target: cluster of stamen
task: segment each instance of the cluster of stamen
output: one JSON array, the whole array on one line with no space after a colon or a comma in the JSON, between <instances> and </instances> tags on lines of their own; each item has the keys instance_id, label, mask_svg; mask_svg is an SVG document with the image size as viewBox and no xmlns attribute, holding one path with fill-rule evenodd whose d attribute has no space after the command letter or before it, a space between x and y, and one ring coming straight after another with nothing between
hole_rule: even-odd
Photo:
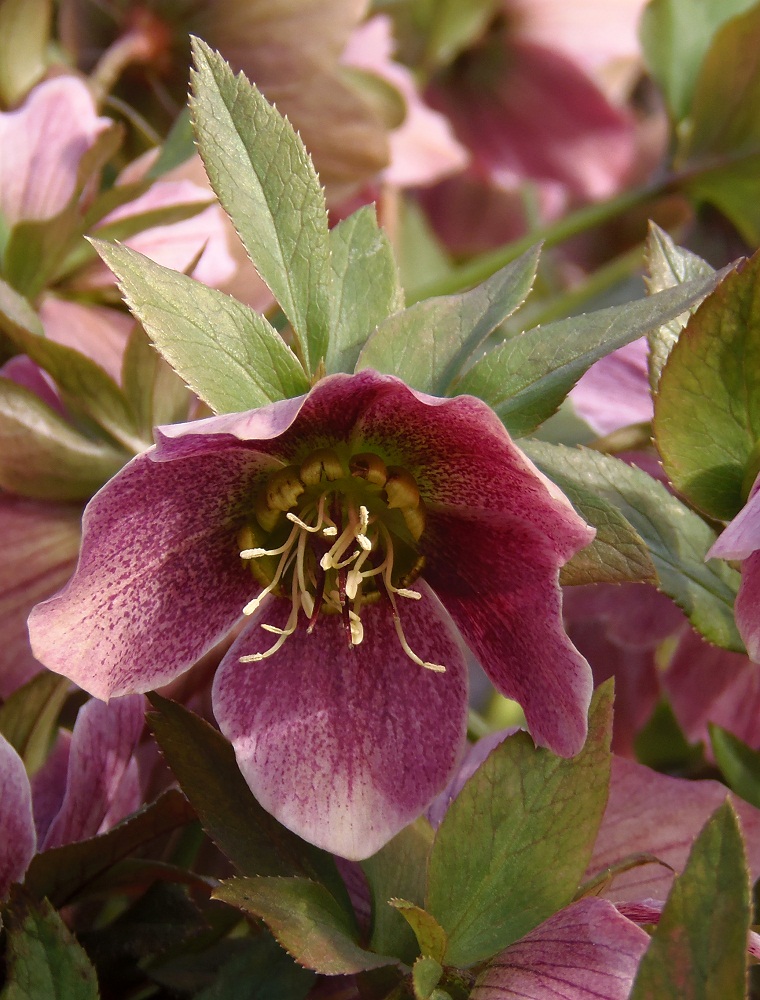
<instances>
[{"instance_id":1,"label":"cluster of stamen","mask_svg":"<svg viewBox=\"0 0 760 1000\"><path fill-rule=\"evenodd\" d=\"M425 509L414 477L402 467L389 466L375 453L353 454L344 462L332 448L313 451L301 464L284 467L271 474L254 500L255 519L239 532L240 558L247 563L263 590L242 609L245 616L255 612L270 593L290 598L291 612L283 629L265 623L260 627L278 637L267 651L241 657L241 662L259 661L273 655L297 629L301 612L306 616L308 634L317 626L320 614L340 614L350 646L358 646L363 641L362 608L381 599L388 602L401 648L415 663L435 671L445 671L444 666L422 660L409 646L402 627L397 598L420 600L420 593L409 588L422 570L423 560L416 547L425 525Z\"/></svg>"}]
</instances>

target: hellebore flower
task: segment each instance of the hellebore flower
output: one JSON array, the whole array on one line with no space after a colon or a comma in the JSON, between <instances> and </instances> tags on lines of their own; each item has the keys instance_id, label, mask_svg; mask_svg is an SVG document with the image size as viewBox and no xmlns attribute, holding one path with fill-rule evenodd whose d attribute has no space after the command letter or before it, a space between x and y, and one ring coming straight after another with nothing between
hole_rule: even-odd
<instances>
[{"instance_id":1,"label":"hellebore flower","mask_svg":"<svg viewBox=\"0 0 760 1000\"><path fill-rule=\"evenodd\" d=\"M142 804L142 791L135 750L144 726L144 698L136 696L119 700L109 705L90 700L79 710L73 732L62 731L51 754L30 783L23 762L10 744L0 734L0 901L5 897L11 884L21 880L35 852L91 838L109 829Z\"/></svg>"},{"instance_id":2,"label":"hellebore flower","mask_svg":"<svg viewBox=\"0 0 760 1000\"><path fill-rule=\"evenodd\" d=\"M319 845L352 859L370 855L425 808L449 778L464 737L467 694L466 663L454 625L501 692L521 702L535 740L566 756L576 753L584 743L592 681L588 665L567 639L561 624L558 568L594 536L565 499L515 447L491 409L473 397L439 399L414 392L396 378L368 371L324 378L306 395L250 411L159 429L155 448L136 458L100 491L85 512L82 552L76 573L62 593L34 609L29 622L33 651L46 664L100 698L149 690L176 678L227 633L243 613L251 619L224 657L213 686L214 713L254 794L280 821Z\"/></svg>"}]
</instances>

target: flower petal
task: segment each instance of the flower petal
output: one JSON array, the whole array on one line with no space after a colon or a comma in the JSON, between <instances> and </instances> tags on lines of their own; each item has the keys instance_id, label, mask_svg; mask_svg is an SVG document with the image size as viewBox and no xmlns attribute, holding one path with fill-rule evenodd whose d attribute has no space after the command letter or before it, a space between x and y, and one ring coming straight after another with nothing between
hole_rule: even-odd
<instances>
[{"instance_id":1,"label":"flower petal","mask_svg":"<svg viewBox=\"0 0 760 1000\"><path fill-rule=\"evenodd\" d=\"M401 601L403 627L411 648L422 658L446 665L446 673L434 673L409 660L396 637L389 608L384 602L363 608L364 641L351 649L339 615L322 615L311 636L301 626L271 659L242 665L238 657L267 649L274 639L260 628L261 621L283 627L290 603L275 599L265 604L227 654L217 674L213 691L214 711L222 731L233 744L242 773L261 804L301 837L354 861L373 854L425 808L451 775L465 734L467 678L463 654L445 613L423 584L421 601Z\"/></svg>"},{"instance_id":2,"label":"flower petal","mask_svg":"<svg viewBox=\"0 0 760 1000\"><path fill-rule=\"evenodd\" d=\"M664 861L677 872L682 871L696 836L712 814L728 797L739 815L745 838L749 866L754 880L760 873L760 812L728 791L721 783L711 780L693 781L662 775L632 761L614 757L609 798L589 868L589 874L600 872L633 854L650 853ZM648 898L666 899L674 875L662 866L647 864L617 876L603 895L615 901L636 901Z\"/></svg>"},{"instance_id":3,"label":"flower petal","mask_svg":"<svg viewBox=\"0 0 760 1000\"><path fill-rule=\"evenodd\" d=\"M752 487L746 504L726 528L707 554L707 558L719 558L735 560L742 560L747 558L760 548L760 476L758 476Z\"/></svg>"},{"instance_id":4,"label":"flower petal","mask_svg":"<svg viewBox=\"0 0 760 1000\"><path fill-rule=\"evenodd\" d=\"M650 421L653 415L653 405L649 383L647 366L648 348L646 338L642 338L617 350L596 362L582 377L569 394L576 413L598 434L608 434L615 430L628 425Z\"/></svg>"},{"instance_id":5,"label":"flower petal","mask_svg":"<svg viewBox=\"0 0 760 1000\"><path fill-rule=\"evenodd\" d=\"M45 665L75 681L78 685L101 699L150 690L177 677L218 641L238 619L243 607L258 589L241 562L236 534L250 512L250 500L261 473L271 460L248 448L216 446L216 452L178 462L154 462L151 451L135 458L92 499L84 514L82 551L74 577L61 593L35 608L28 620L34 653Z\"/></svg>"},{"instance_id":6,"label":"flower petal","mask_svg":"<svg viewBox=\"0 0 760 1000\"><path fill-rule=\"evenodd\" d=\"M130 696L108 704L92 699L79 710L70 745L66 788L60 810L48 829L41 849L53 848L92 837L108 828L138 807L141 801L139 785L136 781L136 762L134 752L143 729L145 705L143 696Z\"/></svg>"},{"instance_id":7,"label":"flower petal","mask_svg":"<svg viewBox=\"0 0 760 1000\"><path fill-rule=\"evenodd\" d=\"M21 879L35 853L36 837L32 813L31 789L23 762L11 745L0 734L0 900L4 899L12 883Z\"/></svg>"},{"instance_id":8,"label":"flower petal","mask_svg":"<svg viewBox=\"0 0 760 1000\"><path fill-rule=\"evenodd\" d=\"M494 958L479 977L471 994L471 1000L613 1000L627 1000L642 956L649 944L649 936L606 901L597 899L583 899L557 913Z\"/></svg>"},{"instance_id":9,"label":"flower petal","mask_svg":"<svg viewBox=\"0 0 760 1000\"><path fill-rule=\"evenodd\" d=\"M3 544L0 548L0 698L5 698L41 670L42 666L34 657L30 647L26 620L34 605L54 593L69 579L75 567L80 537L80 509L77 505L46 504L0 493L0 515L4 530Z\"/></svg>"},{"instance_id":10,"label":"flower petal","mask_svg":"<svg viewBox=\"0 0 760 1000\"><path fill-rule=\"evenodd\" d=\"M44 296L39 313L47 337L56 342L75 349L88 356L107 372L116 383L120 383L123 357L129 334L135 324L132 318L114 309L64 300L53 296Z\"/></svg>"},{"instance_id":11,"label":"flower petal","mask_svg":"<svg viewBox=\"0 0 760 1000\"><path fill-rule=\"evenodd\" d=\"M756 551L742 562L742 578L735 604L735 615L737 626L746 646L749 657L756 663L760 663L760 551Z\"/></svg>"},{"instance_id":12,"label":"flower petal","mask_svg":"<svg viewBox=\"0 0 760 1000\"><path fill-rule=\"evenodd\" d=\"M472 513L469 517L429 512L426 530L421 539L421 550L426 558L424 574L460 630L466 642L500 692L522 704L530 731L536 742L563 756L572 756L582 748L587 730L587 713L592 691L592 675L588 664L566 636L561 619L561 593L558 582L558 561L552 546L537 528L518 520Z\"/></svg>"},{"instance_id":13,"label":"flower petal","mask_svg":"<svg viewBox=\"0 0 760 1000\"><path fill-rule=\"evenodd\" d=\"M43 82L33 89L22 106L15 111L0 113L0 210L8 227L21 221L49 219L62 211L74 193L80 160L103 130L111 123L109 119L98 117L91 92L84 82L73 76L62 75Z\"/></svg>"}]
</instances>

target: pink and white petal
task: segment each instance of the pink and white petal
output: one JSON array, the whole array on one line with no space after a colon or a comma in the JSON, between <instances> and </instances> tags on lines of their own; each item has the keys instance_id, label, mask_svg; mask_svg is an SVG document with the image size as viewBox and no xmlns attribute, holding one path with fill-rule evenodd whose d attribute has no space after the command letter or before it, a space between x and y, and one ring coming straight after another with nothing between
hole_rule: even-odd
<instances>
[{"instance_id":1,"label":"pink and white petal","mask_svg":"<svg viewBox=\"0 0 760 1000\"><path fill-rule=\"evenodd\" d=\"M506 729L491 733L483 737L473 744L468 745L462 758L450 781L444 789L433 801L427 811L427 818L435 829L440 825L449 807L467 782L494 749L508 737L519 731L519 727L511 727Z\"/></svg>"},{"instance_id":2,"label":"pink and white petal","mask_svg":"<svg viewBox=\"0 0 760 1000\"><path fill-rule=\"evenodd\" d=\"M33 811L38 843L42 844L53 821L60 811L65 796L72 739L72 733L65 729L59 729L54 745L40 769L34 774L31 780Z\"/></svg>"},{"instance_id":3,"label":"pink and white petal","mask_svg":"<svg viewBox=\"0 0 760 1000\"><path fill-rule=\"evenodd\" d=\"M674 655L663 677L663 685L668 695L675 714L687 738L693 742L703 740L709 746L708 722L720 725L752 747L760 746L760 666L745 656L714 647L689 628L680 639Z\"/></svg>"},{"instance_id":4,"label":"pink and white petal","mask_svg":"<svg viewBox=\"0 0 760 1000\"><path fill-rule=\"evenodd\" d=\"M571 391L570 396L575 411L597 434L607 434L626 425L651 421L653 414L653 407L647 372L648 349L646 339L642 338L600 359L586 372Z\"/></svg>"},{"instance_id":5,"label":"pink and white petal","mask_svg":"<svg viewBox=\"0 0 760 1000\"><path fill-rule=\"evenodd\" d=\"M66 788L60 809L48 829L40 849L47 849L87 839L103 832L139 806L141 799L139 788L136 784L134 753L144 727L145 700L141 694L117 699L108 704L92 699L80 708L73 731L69 755Z\"/></svg>"},{"instance_id":6,"label":"pink and white petal","mask_svg":"<svg viewBox=\"0 0 760 1000\"><path fill-rule=\"evenodd\" d=\"M379 380L375 399L366 398L352 438L366 450L377 450L408 469L417 481L423 499L429 507L466 516L466 512L496 512L522 521L540 530L562 564L594 538L594 531L579 518L565 496L544 477L514 443L493 411L480 400L468 395L444 399L413 391L398 380L363 371Z\"/></svg>"},{"instance_id":7,"label":"pink and white petal","mask_svg":"<svg viewBox=\"0 0 760 1000\"><path fill-rule=\"evenodd\" d=\"M237 533L250 516L250 504L261 477L271 460L234 442L231 447L217 446L215 452L177 462L153 462L150 451L138 456L98 492L84 512L81 557L71 582L61 593L36 607L28 619L33 651L47 667L70 678L86 691L102 699L151 690L179 676L226 634L258 588L240 560Z\"/></svg>"},{"instance_id":8,"label":"pink and white petal","mask_svg":"<svg viewBox=\"0 0 760 1000\"><path fill-rule=\"evenodd\" d=\"M741 582L735 605L735 615L737 626L747 649L749 658L760 665L760 550L754 552L743 561Z\"/></svg>"},{"instance_id":9,"label":"pink and white petal","mask_svg":"<svg viewBox=\"0 0 760 1000\"><path fill-rule=\"evenodd\" d=\"M6 698L41 670L43 666L32 655L27 628L27 618L33 606L57 591L69 578L74 570L79 549L81 509L77 505L47 504L0 493L0 515L4 530L3 544L0 548L0 698Z\"/></svg>"},{"instance_id":10,"label":"pink and white petal","mask_svg":"<svg viewBox=\"0 0 760 1000\"><path fill-rule=\"evenodd\" d=\"M760 548L760 475L753 484L746 504L728 525L708 552L707 558L720 558L734 560L745 560Z\"/></svg>"},{"instance_id":11,"label":"pink and white petal","mask_svg":"<svg viewBox=\"0 0 760 1000\"><path fill-rule=\"evenodd\" d=\"M74 194L80 161L102 131L111 124L110 119L98 117L91 93L85 83L77 77L62 75L42 82L31 91L23 105L15 111L0 113L0 210L7 225L12 227L20 221L49 219L62 211Z\"/></svg>"},{"instance_id":12,"label":"pink and white petal","mask_svg":"<svg viewBox=\"0 0 760 1000\"><path fill-rule=\"evenodd\" d=\"M721 783L711 780L693 781L662 775L632 761L614 757L608 804L601 825L588 872L593 875L634 854L649 853L662 860L678 873L682 871L696 837L711 815L728 797L737 811L744 834L749 866L754 880L760 873L760 812L728 791ZM660 865L648 864L618 875L603 895L616 902L630 902L648 898L666 899L674 874Z\"/></svg>"},{"instance_id":13,"label":"pink and white petal","mask_svg":"<svg viewBox=\"0 0 760 1000\"><path fill-rule=\"evenodd\" d=\"M426 558L424 577L440 598L470 648L500 693L521 703L533 740L561 755L570 757L581 750L587 733L587 715L593 684L591 668L565 634L561 614L561 591L558 584L558 561L551 545L535 527L515 519L472 515L464 516L429 512L426 529L421 540L421 551Z\"/></svg>"},{"instance_id":14,"label":"pink and white petal","mask_svg":"<svg viewBox=\"0 0 760 1000\"><path fill-rule=\"evenodd\" d=\"M402 600L401 616L408 644L421 658L447 666L445 674L428 670L409 659L396 636L389 606L382 602L363 609L364 640L359 646L350 647L340 615L322 615L311 636L302 625L270 659L244 665L238 658L268 649L276 638L259 627L263 623L284 627L290 604L277 598L266 602L230 650L217 673L213 689L214 711L222 731L232 744L241 770L256 797L280 822L314 844L354 861L370 856L426 808L452 774L464 738L467 704L467 675L463 651L443 609L423 584L421 601Z\"/></svg>"},{"instance_id":15,"label":"pink and white petal","mask_svg":"<svg viewBox=\"0 0 760 1000\"><path fill-rule=\"evenodd\" d=\"M478 978L470 996L472 1000L603 1000L627 1000L641 959L649 944L649 937L642 929L622 915L607 900L583 899L560 911L495 957Z\"/></svg>"},{"instance_id":16,"label":"pink and white petal","mask_svg":"<svg viewBox=\"0 0 760 1000\"><path fill-rule=\"evenodd\" d=\"M24 765L14 748L0 734L0 901L5 898L12 883L21 880L36 850L36 835L32 812L31 789Z\"/></svg>"},{"instance_id":17,"label":"pink and white petal","mask_svg":"<svg viewBox=\"0 0 760 1000\"><path fill-rule=\"evenodd\" d=\"M107 307L83 304L46 294L40 306L39 314L47 337L56 342L79 351L94 361L118 383L121 379L122 361L129 335L134 325L134 320L126 314Z\"/></svg>"}]
</instances>

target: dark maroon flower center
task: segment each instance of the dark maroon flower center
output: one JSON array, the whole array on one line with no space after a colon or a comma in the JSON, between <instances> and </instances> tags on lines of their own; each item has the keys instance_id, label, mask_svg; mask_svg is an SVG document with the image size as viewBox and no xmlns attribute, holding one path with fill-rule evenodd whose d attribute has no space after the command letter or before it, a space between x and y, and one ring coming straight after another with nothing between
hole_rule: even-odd
<instances>
[{"instance_id":1,"label":"dark maroon flower center","mask_svg":"<svg viewBox=\"0 0 760 1000\"><path fill-rule=\"evenodd\" d=\"M308 621L307 632L313 631L321 613L342 615L349 644L357 646L363 641L362 608L383 599L390 604L398 638L410 659L430 669L443 670L441 665L424 662L408 647L398 612L397 597L418 600L422 595L410 588L425 564L416 546L425 528L425 510L415 478L404 468L387 464L374 452L339 455L336 449L319 449L309 454L300 465L285 466L269 476L253 501L255 519L239 533L240 555L264 589L242 610L251 615L269 593L291 600L291 612L284 629L265 624L261 627L279 636L270 649L241 659L258 661L275 653L297 628L301 610Z\"/></svg>"}]
</instances>

